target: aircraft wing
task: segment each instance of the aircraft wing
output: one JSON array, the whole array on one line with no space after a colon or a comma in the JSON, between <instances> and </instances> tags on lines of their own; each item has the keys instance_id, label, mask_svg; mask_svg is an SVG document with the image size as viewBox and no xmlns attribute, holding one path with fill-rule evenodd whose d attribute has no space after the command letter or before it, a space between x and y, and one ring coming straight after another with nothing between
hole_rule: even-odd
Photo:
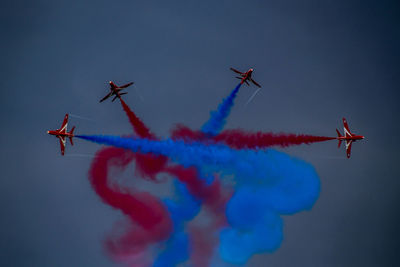
<instances>
[{"instance_id":1,"label":"aircraft wing","mask_svg":"<svg viewBox=\"0 0 400 267\"><path fill-rule=\"evenodd\" d=\"M234 72L239 74L242 75L243 73L231 67L230 70L234 71Z\"/></svg>"},{"instance_id":2,"label":"aircraft wing","mask_svg":"<svg viewBox=\"0 0 400 267\"><path fill-rule=\"evenodd\" d=\"M352 135L349 128L347 121L344 117L343 119L344 133L344 135L347 137L351 137Z\"/></svg>"},{"instance_id":3,"label":"aircraft wing","mask_svg":"<svg viewBox=\"0 0 400 267\"><path fill-rule=\"evenodd\" d=\"M351 149L353 140L346 140L346 150L347 158L350 158L351 153Z\"/></svg>"},{"instance_id":4,"label":"aircraft wing","mask_svg":"<svg viewBox=\"0 0 400 267\"><path fill-rule=\"evenodd\" d=\"M60 147L61 151L61 155L65 156L64 155L65 149L66 139L64 135L64 137L58 136L57 136L59 139Z\"/></svg>"},{"instance_id":5,"label":"aircraft wing","mask_svg":"<svg viewBox=\"0 0 400 267\"><path fill-rule=\"evenodd\" d=\"M261 88L261 84L260 86L257 82L250 78L251 82L260 88Z\"/></svg>"},{"instance_id":6,"label":"aircraft wing","mask_svg":"<svg viewBox=\"0 0 400 267\"><path fill-rule=\"evenodd\" d=\"M64 118L63 122L59 130L58 131L62 133L67 131L68 118L68 114L66 114Z\"/></svg>"},{"instance_id":7,"label":"aircraft wing","mask_svg":"<svg viewBox=\"0 0 400 267\"><path fill-rule=\"evenodd\" d=\"M112 92L110 92L110 93L105 96L105 97L100 100L100 102L102 102L108 98L112 95Z\"/></svg>"},{"instance_id":8,"label":"aircraft wing","mask_svg":"<svg viewBox=\"0 0 400 267\"><path fill-rule=\"evenodd\" d=\"M118 87L120 88L124 88L128 87L134 83L135 82L131 82L129 83Z\"/></svg>"}]
</instances>

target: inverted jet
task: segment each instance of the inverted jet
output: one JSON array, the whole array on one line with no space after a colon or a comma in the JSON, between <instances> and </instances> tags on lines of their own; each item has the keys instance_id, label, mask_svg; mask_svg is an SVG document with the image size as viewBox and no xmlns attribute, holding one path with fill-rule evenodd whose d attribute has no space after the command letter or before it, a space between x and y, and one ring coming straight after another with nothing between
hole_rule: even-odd
<instances>
[{"instance_id":1,"label":"inverted jet","mask_svg":"<svg viewBox=\"0 0 400 267\"><path fill-rule=\"evenodd\" d=\"M132 82L131 82L121 86L117 86L114 82L110 81L109 82L110 88L110 92L103 98L99 101L102 102L110 97L114 95L114 99L113 97L112 102L118 97L119 99L121 95L127 94L127 92L123 92L121 94L120 91L132 85L134 83Z\"/></svg>"},{"instance_id":2,"label":"inverted jet","mask_svg":"<svg viewBox=\"0 0 400 267\"><path fill-rule=\"evenodd\" d=\"M257 87L261 88L261 85L260 85L255 81L252 79L252 74L254 70L252 68L250 69L246 72L241 72L231 67L230 69L234 72L240 75L240 77L236 77L236 78L241 80L241 84L245 83L250 86L249 81L256 85Z\"/></svg>"}]
</instances>

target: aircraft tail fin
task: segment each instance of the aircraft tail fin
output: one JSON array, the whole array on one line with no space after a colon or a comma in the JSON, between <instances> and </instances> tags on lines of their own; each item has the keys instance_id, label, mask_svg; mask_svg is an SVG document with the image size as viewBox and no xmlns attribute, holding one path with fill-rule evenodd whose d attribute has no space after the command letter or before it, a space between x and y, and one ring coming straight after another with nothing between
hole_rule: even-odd
<instances>
[{"instance_id":1,"label":"aircraft tail fin","mask_svg":"<svg viewBox=\"0 0 400 267\"><path fill-rule=\"evenodd\" d=\"M336 130L338 137L338 138L342 137L342 136L338 129L336 129ZM340 148L342 140L340 138L338 141L338 148Z\"/></svg>"},{"instance_id":2,"label":"aircraft tail fin","mask_svg":"<svg viewBox=\"0 0 400 267\"><path fill-rule=\"evenodd\" d=\"M75 126L73 126L69 133L72 135L72 136L69 136L69 138L71 145L75 145L73 144L73 140L72 137L73 139L73 134L75 129Z\"/></svg>"}]
</instances>

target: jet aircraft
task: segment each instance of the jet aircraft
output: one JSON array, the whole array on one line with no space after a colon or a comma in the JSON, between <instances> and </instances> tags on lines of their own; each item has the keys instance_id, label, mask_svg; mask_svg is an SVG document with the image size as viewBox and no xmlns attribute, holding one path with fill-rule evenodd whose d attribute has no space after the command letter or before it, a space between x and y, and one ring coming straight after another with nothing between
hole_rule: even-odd
<instances>
[{"instance_id":1,"label":"jet aircraft","mask_svg":"<svg viewBox=\"0 0 400 267\"><path fill-rule=\"evenodd\" d=\"M128 87L134 83L132 82L131 82L127 84L121 86L117 86L116 84L111 81L109 81L110 88L110 92L103 98L99 101L102 102L112 96L115 95L112 101L112 102L118 97L119 99L121 95L127 94L127 92L120 93L121 90Z\"/></svg>"},{"instance_id":2,"label":"jet aircraft","mask_svg":"<svg viewBox=\"0 0 400 267\"><path fill-rule=\"evenodd\" d=\"M241 84L246 83L248 85L249 85L248 81L250 81L257 86L261 88L261 85L260 85L251 78L253 77L251 77L254 70L252 68L245 72L244 73L237 70L231 67L230 69L234 72L240 75L240 77L236 77L236 78L241 80Z\"/></svg>"},{"instance_id":3,"label":"jet aircraft","mask_svg":"<svg viewBox=\"0 0 400 267\"><path fill-rule=\"evenodd\" d=\"M70 132L67 132L68 118L68 114L66 114L64 118L64 120L60 128L61 129L47 131L47 133L51 135L55 135L59 140L60 144L61 154L64 155L66 143L66 138L69 138L71 145L73 145L73 141L72 139L74 136L73 131L74 133L75 126L73 127L72 128Z\"/></svg>"},{"instance_id":4,"label":"jet aircraft","mask_svg":"<svg viewBox=\"0 0 400 267\"><path fill-rule=\"evenodd\" d=\"M343 117L344 135L343 137L337 128L336 131L339 136L335 139L339 140L338 147L339 148L340 148L341 142L345 140L347 158L350 158L351 153L351 149L352 143L358 140L364 139L364 136L353 134L355 133L351 133L346 119L344 118Z\"/></svg>"}]
</instances>

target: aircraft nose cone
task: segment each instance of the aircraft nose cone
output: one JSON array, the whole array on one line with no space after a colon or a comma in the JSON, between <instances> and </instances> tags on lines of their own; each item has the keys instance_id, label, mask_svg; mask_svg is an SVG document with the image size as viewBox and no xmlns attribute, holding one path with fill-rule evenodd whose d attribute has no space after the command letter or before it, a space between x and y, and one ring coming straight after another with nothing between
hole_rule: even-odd
<instances>
[{"instance_id":1,"label":"aircraft nose cone","mask_svg":"<svg viewBox=\"0 0 400 267\"><path fill-rule=\"evenodd\" d=\"M47 131L48 135L50 131Z\"/></svg>"}]
</instances>

